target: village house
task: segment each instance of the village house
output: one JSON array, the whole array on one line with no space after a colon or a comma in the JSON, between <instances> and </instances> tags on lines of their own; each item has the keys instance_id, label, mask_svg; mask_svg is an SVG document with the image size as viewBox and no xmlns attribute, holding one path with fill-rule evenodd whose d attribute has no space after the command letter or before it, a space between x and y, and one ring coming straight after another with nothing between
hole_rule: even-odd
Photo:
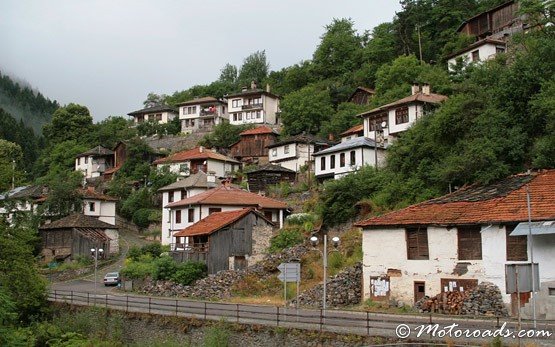
<instances>
[{"instance_id":1,"label":"village house","mask_svg":"<svg viewBox=\"0 0 555 347\"><path fill-rule=\"evenodd\" d=\"M13 189L0 195L0 216L4 216L8 222L13 222L15 216L19 213L30 213L34 214L37 212L37 208L44 203L48 193L48 189L46 186L38 185L32 185L30 186L21 186Z\"/></svg>"},{"instance_id":2,"label":"village house","mask_svg":"<svg viewBox=\"0 0 555 347\"><path fill-rule=\"evenodd\" d=\"M78 256L90 256L90 252L91 248L102 248L104 251L101 258L106 258L119 252L119 236L116 226L103 222L96 218L77 213L75 213L66 217L44 225L39 228L39 234L42 240L42 249L41 254L43 261L48 262L55 260L57 261L69 259L74 259Z\"/></svg>"},{"instance_id":3,"label":"village house","mask_svg":"<svg viewBox=\"0 0 555 347\"><path fill-rule=\"evenodd\" d=\"M88 187L82 191L83 207L83 214L89 216L94 217L104 222L112 225L116 225L116 203L118 199L95 191L93 187Z\"/></svg>"},{"instance_id":4,"label":"village house","mask_svg":"<svg viewBox=\"0 0 555 347\"><path fill-rule=\"evenodd\" d=\"M355 172L365 165L376 166L382 166L385 161L385 147L378 145L372 140L365 137L356 137L331 147L318 152L313 155L315 162L315 175L318 181L322 181L328 179L337 179L347 174Z\"/></svg>"},{"instance_id":5,"label":"village house","mask_svg":"<svg viewBox=\"0 0 555 347\"><path fill-rule=\"evenodd\" d=\"M197 130L209 131L212 130L213 126L229 120L229 117L227 111L227 103L221 100L209 96L191 100L178 104L179 110L179 118L181 121L181 133L190 133Z\"/></svg>"},{"instance_id":6,"label":"village house","mask_svg":"<svg viewBox=\"0 0 555 347\"><path fill-rule=\"evenodd\" d=\"M518 14L519 6L518 1L511 0L504 3L487 11L481 13L463 22L457 30L458 34L476 37L476 41L470 45L448 56L448 67L450 71L454 70L456 65L460 63L477 63L491 59L497 54L505 52L507 48L507 41L513 34L521 32L527 29L526 16Z\"/></svg>"},{"instance_id":7,"label":"village house","mask_svg":"<svg viewBox=\"0 0 555 347\"><path fill-rule=\"evenodd\" d=\"M216 178L214 173L209 173L207 174L202 171L198 171L198 172L178 181L161 188L158 191L162 193L162 206L202 193L209 189L217 187L221 185L221 182ZM162 244L170 244L172 240L170 230L170 210L163 208L162 211L162 237L161 235Z\"/></svg>"},{"instance_id":8,"label":"village house","mask_svg":"<svg viewBox=\"0 0 555 347\"><path fill-rule=\"evenodd\" d=\"M358 124L348 129L342 133L340 134L341 142L345 142L354 138L359 137L363 137L364 135L364 128L363 124Z\"/></svg>"},{"instance_id":9,"label":"village house","mask_svg":"<svg viewBox=\"0 0 555 347\"><path fill-rule=\"evenodd\" d=\"M538 317L545 319L555 319L555 304L548 296L553 294L555 285L555 186L555 170L545 170L534 173L515 175L489 185L474 185L465 187L450 194L355 224L363 229L363 289L365 299L382 300L394 299L410 305L425 295L433 296L441 292L469 290L484 281L492 282L499 287L505 303L514 309L518 300L515 294L506 294L506 266L510 264L530 264L532 256L539 269L539 292L537 296ZM532 236L528 237L528 226L527 191L530 199L531 221L544 225L544 229L533 227ZM530 292L521 294L522 304L529 313Z\"/></svg>"},{"instance_id":10,"label":"village house","mask_svg":"<svg viewBox=\"0 0 555 347\"><path fill-rule=\"evenodd\" d=\"M269 152L268 147L276 142L278 137L278 132L267 126L260 126L255 128L246 130L240 133L240 140L230 146L230 151L229 155L245 163L262 165L268 163Z\"/></svg>"},{"instance_id":11,"label":"village house","mask_svg":"<svg viewBox=\"0 0 555 347\"><path fill-rule=\"evenodd\" d=\"M356 89L350 97L349 96L348 102L351 102L355 104L362 105L368 105L375 94L374 90L370 88L358 86Z\"/></svg>"},{"instance_id":12,"label":"village house","mask_svg":"<svg viewBox=\"0 0 555 347\"><path fill-rule=\"evenodd\" d=\"M105 171L114 167L114 152L111 150L99 145L99 146L77 155L75 162L75 171L81 171L83 174L85 179L92 178L101 177Z\"/></svg>"},{"instance_id":13,"label":"village house","mask_svg":"<svg viewBox=\"0 0 555 347\"><path fill-rule=\"evenodd\" d=\"M208 190L202 193L165 205L164 208L169 209L170 219L169 235L173 236L178 231L184 229L215 212L222 212L242 209L251 207L262 213L267 219L277 224L280 228L283 227L284 219L288 211L287 205L283 202L256 194L252 193L225 184L220 187Z\"/></svg>"},{"instance_id":14,"label":"village house","mask_svg":"<svg viewBox=\"0 0 555 347\"><path fill-rule=\"evenodd\" d=\"M211 171L215 173L216 177L227 177L231 173L239 169L242 165L237 161L209 149L200 146L192 149L175 153L167 157L156 160L152 163L159 169L168 166L170 172L175 173L181 176L187 176L202 171L206 173Z\"/></svg>"},{"instance_id":15,"label":"village house","mask_svg":"<svg viewBox=\"0 0 555 347\"><path fill-rule=\"evenodd\" d=\"M251 192L267 192L268 187L282 183L294 183L296 179L297 173L294 171L278 165L267 164L247 172L246 173L247 177L248 189Z\"/></svg>"},{"instance_id":16,"label":"village house","mask_svg":"<svg viewBox=\"0 0 555 347\"><path fill-rule=\"evenodd\" d=\"M167 105L158 105L150 107L128 113L128 116L134 117L133 118L134 125L136 125L149 121L155 122L159 124L165 124L169 122L178 116L178 111L172 107Z\"/></svg>"},{"instance_id":17,"label":"village house","mask_svg":"<svg viewBox=\"0 0 555 347\"><path fill-rule=\"evenodd\" d=\"M180 262L192 260L206 262L209 275L224 270L242 270L262 260L265 251L269 246L273 231L274 223L270 221L263 215L252 208L246 208L232 211L216 212L184 229L177 232L174 236L175 241L172 245L171 255L175 260Z\"/></svg>"},{"instance_id":18,"label":"village house","mask_svg":"<svg viewBox=\"0 0 555 347\"><path fill-rule=\"evenodd\" d=\"M238 93L227 95L229 117L230 123L234 125L251 124L266 124L275 125L279 124L279 97L271 92L268 84L265 90L257 88L256 83L253 82L250 89L244 88Z\"/></svg>"},{"instance_id":19,"label":"village house","mask_svg":"<svg viewBox=\"0 0 555 347\"><path fill-rule=\"evenodd\" d=\"M429 85L425 84L423 86L415 85L412 86L412 94L409 96L360 114L357 116L363 118L364 136L374 140L378 143L389 143L395 139L401 133L405 131L417 120L435 109L439 104L448 98L444 95L432 93Z\"/></svg>"},{"instance_id":20,"label":"village house","mask_svg":"<svg viewBox=\"0 0 555 347\"><path fill-rule=\"evenodd\" d=\"M273 144L267 146L269 150L269 162L275 165L279 165L299 173L302 167L307 168L313 161L313 154L330 146L327 142L316 138L310 135L297 135L282 140Z\"/></svg>"}]
</instances>

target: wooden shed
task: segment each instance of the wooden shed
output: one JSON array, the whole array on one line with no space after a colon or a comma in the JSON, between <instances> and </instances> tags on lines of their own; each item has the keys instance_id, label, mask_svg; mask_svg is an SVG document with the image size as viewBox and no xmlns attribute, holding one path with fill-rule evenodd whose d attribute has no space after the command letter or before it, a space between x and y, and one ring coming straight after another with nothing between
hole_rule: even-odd
<instances>
[{"instance_id":1,"label":"wooden shed","mask_svg":"<svg viewBox=\"0 0 555 347\"><path fill-rule=\"evenodd\" d=\"M268 186L278 184L282 182L287 182L291 183L296 181L296 172L294 171L278 165L267 164L256 169L246 173L247 177L249 190L252 192L266 191Z\"/></svg>"},{"instance_id":2,"label":"wooden shed","mask_svg":"<svg viewBox=\"0 0 555 347\"><path fill-rule=\"evenodd\" d=\"M230 156L235 158L241 162L259 164L263 164L268 163L268 150L267 146L271 145L277 142L278 134L275 130L267 126L262 126L244 131L240 135L240 140L230 146Z\"/></svg>"},{"instance_id":3,"label":"wooden shed","mask_svg":"<svg viewBox=\"0 0 555 347\"><path fill-rule=\"evenodd\" d=\"M243 269L261 260L272 236L274 223L252 208L238 210L213 213L196 223L174 234L175 246L171 253L172 257L178 262L191 261L201 261L206 263L209 275L219 271L233 269L238 270Z\"/></svg>"}]
</instances>

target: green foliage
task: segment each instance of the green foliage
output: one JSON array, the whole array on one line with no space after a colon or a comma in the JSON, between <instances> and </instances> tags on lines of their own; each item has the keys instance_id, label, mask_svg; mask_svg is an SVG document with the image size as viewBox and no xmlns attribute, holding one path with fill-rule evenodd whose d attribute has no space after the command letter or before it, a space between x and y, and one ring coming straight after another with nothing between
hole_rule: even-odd
<instances>
[{"instance_id":1,"label":"green foliage","mask_svg":"<svg viewBox=\"0 0 555 347\"><path fill-rule=\"evenodd\" d=\"M129 140L138 134L135 127L130 127L133 121L117 116L111 116L93 125L93 129L90 135L90 140L87 140L92 144L99 144L107 148L114 148L119 141Z\"/></svg>"},{"instance_id":2,"label":"green foliage","mask_svg":"<svg viewBox=\"0 0 555 347\"><path fill-rule=\"evenodd\" d=\"M131 193L127 199L123 202L119 212L124 218L132 219L135 213L141 210L146 210L144 213L145 218L144 220L148 221L148 216L150 212L150 208L152 207L151 196L150 192L148 188L141 188Z\"/></svg>"},{"instance_id":3,"label":"green foliage","mask_svg":"<svg viewBox=\"0 0 555 347\"><path fill-rule=\"evenodd\" d=\"M141 247L141 250L143 254L147 254L153 257L154 258L160 257L160 256L164 251L163 247L160 243L156 242L153 242L148 244Z\"/></svg>"},{"instance_id":4,"label":"green foliage","mask_svg":"<svg viewBox=\"0 0 555 347\"><path fill-rule=\"evenodd\" d=\"M265 50L262 51L257 51L248 56L244 61L239 71L237 79L239 84L242 86L249 86L250 88L250 83L253 81L260 84L267 77L269 70L269 63L267 62Z\"/></svg>"},{"instance_id":5,"label":"green foliage","mask_svg":"<svg viewBox=\"0 0 555 347\"><path fill-rule=\"evenodd\" d=\"M317 133L320 131L322 124L328 121L334 112L330 95L329 90L323 90L315 85L310 85L287 95L280 104L282 120L284 127L284 133L290 135L295 135L303 132L312 133Z\"/></svg>"},{"instance_id":6,"label":"green foliage","mask_svg":"<svg viewBox=\"0 0 555 347\"><path fill-rule=\"evenodd\" d=\"M142 136L163 135L175 135L181 132L181 123L178 116L164 124L161 124L154 120L149 120L145 122L140 123L136 128L138 135Z\"/></svg>"},{"instance_id":7,"label":"green foliage","mask_svg":"<svg viewBox=\"0 0 555 347\"><path fill-rule=\"evenodd\" d=\"M14 143L0 139L0 192L6 191L11 188L12 180L13 178L16 187L23 181L23 173L18 168L22 165L23 153L21 147Z\"/></svg>"},{"instance_id":8,"label":"green foliage","mask_svg":"<svg viewBox=\"0 0 555 347\"><path fill-rule=\"evenodd\" d=\"M207 269L205 264L201 262L197 262L189 261L177 265L175 272L171 277L171 281L184 285L190 285L197 280L202 278L206 276Z\"/></svg>"},{"instance_id":9,"label":"green foliage","mask_svg":"<svg viewBox=\"0 0 555 347\"><path fill-rule=\"evenodd\" d=\"M133 212L132 219L133 223L134 223L141 228L147 228L150 224L150 217L153 211L155 211L155 210L147 208L143 208L136 210Z\"/></svg>"},{"instance_id":10,"label":"green foliage","mask_svg":"<svg viewBox=\"0 0 555 347\"><path fill-rule=\"evenodd\" d=\"M178 265L170 256L162 256L154 260L155 270L152 276L154 280L167 280L171 279L176 272Z\"/></svg>"},{"instance_id":11,"label":"green foliage","mask_svg":"<svg viewBox=\"0 0 555 347\"><path fill-rule=\"evenodd\" d=\"M284 249L304 242L305 238L300 228L287 228L281 230L277 235L271 238L270 243L268 250L269 253L275 253L279 252Z\"/></svg>"},{"instance_id":12,"label":"green foliage","mask_svg":"<svg viewBox=\"0 0 555 347\"><path fill-rule=\"evenodd\" d=\"M46 124L43 128L43 133L48 143L54 144L72 140L78 141L82 137L87 135L93 126L93 119L88 110L87 107L71 103L66 106L59 108L53 113L51 123Z\"/></svg>"},{"instance_id":13,"label":"green foliage","mask_svg":"<svg viewBox=\"0 0 555 347\"><path fill-rule=\"evenodd\" d=\"M287 225L303 226L307 222L311 223L315 223L316 221L316 217L314 214L310 213L297 213L287 216L286 221Z\"/></svg>"},{"instance_id":14,"label":"green foliage","mask_svg":"<svg viewBox=\"0 0 555 347\"><path fill-rule=\"evenodd\" d=\"M225 323L220 323L207 329L203 342L203 347L229 347L229 337L230 333L229 329Z\"/></svg>"},{"instance_id":15,"label":"green foliage","mask_svg":"<svg viewBox=\"0 0 555 347\"><path fill-rule=\"evenodd\" d=\"M33 130L25 125L23 119L20 119L19 122L10 114L5 111L4 109L0 108L0 138L10 142L12 142L20 146L22 151L22 158L18 160L18 168L22 168L26 170L30 173L34 163L38 156L39 150L42 143L43 139L36 136Z\"/></svg>"},{"instance_id":16,"label":"green foliage","mask_svg":"<svg viewBox=\"0 0 555 347\"><path fill-rule=\"evenodd\" d=\"M238 75L238 71L236 66L228 63L220 70L220 74L219 81L226 83L235 84L237 81Z\"/></svg>"},{"instance_id":17,"label":"green foliage","mask_svg":"<svg viewBox=\"0 0 555 347\"><path fill-rule=\"evenodd\" d=\"M83 176L81 172L74 172L62 171L57 177L50 180L44 180L43 182L47 184L50 189L45 203L40 207L42 211L48 211L48 213L59 218L66 216L73 212L78 212L82 210L82 197L78 190L80 188L83 181Z\"/></svg>"},{"instance_id":18,"label":"green foliage","mask_svg":"<svg viewBox=\"0 0 555 347\"><path fill-rule=\"evenodd\" d=\"M323 138L328 138L329 133L333 135L338 139L340 134L353 126L361 123L361 118L355 116L370 109L370 106L364 105L359 105L348 102L343 103L339 104L335 113L331 118L322 125L320 132L320 136Z\"/></svg>"},{"instance_id":19,"label":"green foliage","mask_svg":"<svg viewBox=\"0 0 555 347\"><path fill-rule=\"evenodd\" d=\"M156 270L156 266L152 260L152 258L147 256L142 256L136 261L132 261L126 264L126 266L121 269L120 273L124 278L135 279L144 279L148 277L153 276Z\"/></svg>"},{"instance_id":20,"label":"green foliage","mask_svg":"<svg viewBox=\"0 0 555 347\"><path fill-rule=\"evenodd\" d=\"M199 143L199 145L204 146L208 148L227 148L235 142L239 141L240 137L239 134L245 130L253 128L253 125L233 125L227 122L223 122L213 127L212 132L204 136Z\"/></svg>"}]
</instances>

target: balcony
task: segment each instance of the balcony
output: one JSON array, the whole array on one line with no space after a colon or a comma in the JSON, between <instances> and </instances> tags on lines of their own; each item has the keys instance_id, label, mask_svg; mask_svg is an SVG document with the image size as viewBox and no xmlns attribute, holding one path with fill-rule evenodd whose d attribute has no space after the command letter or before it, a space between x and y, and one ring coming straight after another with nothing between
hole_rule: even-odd
<instances>
[{"instance_id":1,"label":"balcony","mask_svg":"<svg viewBox=\"0 0 555 347\"><path fill-rule=\"evenodd\" d=\"M204 109L201 109L200 114L200 116L218 116L219 114L217 109L213 108L208 108Z\"/></svg>"},{"instance_id":2,"label":"balcony","mask_svg":"<svg viewBox=\"0 0 555 347\"><path fill-rule=\"evenodd\" d=\"M263 104L262 103L258 103L256 104L252 104L242 105L242 110L248 110L260 108L263 108Z\"/></svg>"},{"instance_id":3,"label":"balcony","mask_svg":"<svg viewBox=\"0 0 555 347\"><path fill-rule=\"evenodd\" d=\"M185 244L181 243L171 243L170 246L171 252L170 252L173 259L178 262L197 261L206 263L207 259L208 249L208 243Z\"/></svg>"}]
</instances>

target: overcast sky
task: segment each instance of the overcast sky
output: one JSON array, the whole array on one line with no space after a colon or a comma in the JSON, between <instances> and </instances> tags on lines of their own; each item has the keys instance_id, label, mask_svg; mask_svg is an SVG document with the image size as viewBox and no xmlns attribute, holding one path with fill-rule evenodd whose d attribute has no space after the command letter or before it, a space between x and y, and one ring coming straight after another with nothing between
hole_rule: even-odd
<instances>
[{"instance_id":1,"label":"overcast sky","mask_svg":"<svg viewBox=\"0 0 555 347\"><path fill-rule=\"evenodd\" d=\"M217 79L221 68L228 62L240 66L244 58L254 51L265 49L272 71L311 58L326 25L334 18L352 18L359 33L391 20L400 7L397 0L319 0L301 1L288 0L260 1L249 0L219 1L205 0L193 1L159 0L155 1L135 0L84 1L72 0L0 0L0 69L27 81L51 99L56 99L62 104L73 102L87 106L97 121L112 115L123 115L142 107L142 102L149 92L170 94L197 84L205 84Z\"/></svg>"}]
</instances>

